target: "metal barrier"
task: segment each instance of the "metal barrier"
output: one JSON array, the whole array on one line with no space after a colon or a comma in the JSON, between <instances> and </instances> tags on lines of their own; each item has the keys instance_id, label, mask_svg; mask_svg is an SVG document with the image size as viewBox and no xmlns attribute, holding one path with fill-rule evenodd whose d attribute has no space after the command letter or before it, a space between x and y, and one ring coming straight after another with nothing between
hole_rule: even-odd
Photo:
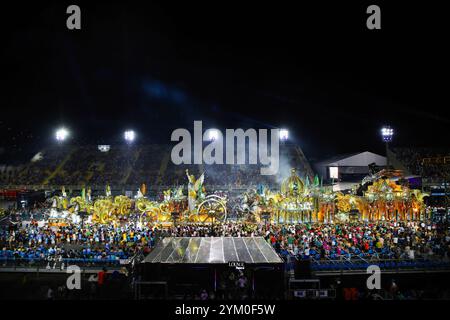
<instances>
[{"instance_id":1,"label":"metal barrier","mask_svg":"<svg viewBox=\"0 0 450 320\"><path fill-rule=\"evenodd\" d=\"M331 271L354 270L365 270L372 265L377 265L380 269L391 270L435 270L450 269L450 261L422 259L379 259L367 260L359 258L360 259L326 260L312 260L311 267L314 271Z\"/></svg>"},{"instance_id":2,"label":"metal barrier","mask_svg":"<svg viewBox=\"0 0 450 320\"><path fill-rule=\"evenodd\" d=\"M61 269L63 266L66 267L70 265L76 265L80 267L87 268L96 268L96 269L104 267L118 267L128 265L130 261L128 259L124 260L112 259L98 259L76 258L48 259L22 258L18 258L0 257L0 271L4 268L10 269L31 268L54 269Z\"/></svg>"}]
</instances>

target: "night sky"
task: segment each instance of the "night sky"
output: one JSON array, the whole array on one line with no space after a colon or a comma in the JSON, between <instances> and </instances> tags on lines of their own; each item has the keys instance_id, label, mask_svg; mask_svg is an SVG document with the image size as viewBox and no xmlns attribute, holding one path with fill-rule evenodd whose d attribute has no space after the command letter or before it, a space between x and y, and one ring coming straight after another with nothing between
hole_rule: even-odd
<instances>
[{"instance_id":1,"label":"night sky","mask_svg":"<svg viewBox=\"0 0 450 320\"><path fill-rule=\"evenodd\" d=\"M5 155L15 149L39 148L53 142L53 130L63 123L72 131L72 144L120 143L123 131L128 128L136 129L140 143L170 143L170 133L180 126L193 131L193 120L203 120L204 127L229 128L264 128L285 127L290 130L292 140L300 145L308 157L317 158L343 153L369 150L384 152L379 132L382 125L390 124L396 132L393 144L397 146L448 146L450 117L448 110L448 35L440 3L417 6L396 0L397 6L379 3L382 11L382 30L371 31L366 28L366 7L373 2L328 4L314 1L300 2L295 5L268 3L243 6L241 2L169 3L163 5L150 2L96 3L81 1L46 3L3 7L1 60L3 80L0 151ZM73 31L66 29L66 7L71 4L80 4L82 15L82 29Z\"/></svg>"}]
</instances>

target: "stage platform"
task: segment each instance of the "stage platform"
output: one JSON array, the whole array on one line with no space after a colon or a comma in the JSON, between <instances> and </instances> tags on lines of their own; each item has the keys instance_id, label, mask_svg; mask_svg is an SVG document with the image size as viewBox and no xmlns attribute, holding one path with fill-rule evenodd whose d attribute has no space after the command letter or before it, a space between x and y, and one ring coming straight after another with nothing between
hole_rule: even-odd
<instances>
[{"instance_id":1,"label":"stage platform","mask_svg":"<svg viewBox=\"0 0 450 320\"><path fill-rule=\"evenodd\" d=\"M145 258L144 263L165 263L173 264L177 263L196 264L227 264L230 262L243 262L246 264L265 264L284 263L281 259L270 245L261 237L171 237L162 239L151 253Z\"/></svg>"},{"instance_id":2,"label":"stage platform","mask_svg":"<svg viewBox=\"0 0 450 320\"><path fill-rule=\"evenodd\" d=\"M233 273L237 278L240 274L244 274L248 281L246 292L252 296L257 295L274 298L283 297L284 287L284 263L269 243L262 237L169 237L161 240L154 249L139 266L140 280L150 284L147 290L151 291L152 286L158 287L162 282L166 288L162 291L172 295L198 293L201 288L220 293L220 283L226 283L228 288L235 286L234 282L229 280Z\"/></svg>"}]
</instances>

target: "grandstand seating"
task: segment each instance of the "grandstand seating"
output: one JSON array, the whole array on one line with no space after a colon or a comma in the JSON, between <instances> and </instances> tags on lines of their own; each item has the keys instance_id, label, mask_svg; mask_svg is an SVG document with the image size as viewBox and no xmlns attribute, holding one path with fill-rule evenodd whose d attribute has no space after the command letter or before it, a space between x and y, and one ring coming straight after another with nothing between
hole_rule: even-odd
<instances>
[{"instance_id":1,"label":"grandstand seating","mask_svg":"<svg viewBox=\"0 0 450 320\"><path fill-rule=\"evenodd\" d=\"M443 171L443 168L450 169L450 162L444 163L437 163L434 165L431 163L425 164L423 160L436 158L450 156L450 148L394 148L395 157L404 164L410 172L417 175L421 175L429 178L436 177L440 176Z\"/></svg>"},{"instance_id":2,"label":"grandstand seating","mask_svg":"<svg viewBox=\"0 0 450 320\"><path fill-rule=\"evenodd\" d=\"M300 175L308 175L311 179L313 174L310 164L298 146L288 145L281 146L280 157L284 160L280 165L280 171L278 175L272 176L260 176L260 165L175 165L170 161L171 145L123 145L121 146L112 146L108 152L100 152L96 146L53 146L41 151L42 157L39 161L30 161L21 165L0 169L0 183L3 187L12 186L34 185L45 186L80 186L85 185L102 187L106 184L121 187L126 186L139 187L143 182L150 186L171 186L186 183L185 169L197 177L205 171L206 186L214 187L238 187L245 188L262 184L276 187L289 172L290 167L297 168Z\"/></svg>"}]
</instances>

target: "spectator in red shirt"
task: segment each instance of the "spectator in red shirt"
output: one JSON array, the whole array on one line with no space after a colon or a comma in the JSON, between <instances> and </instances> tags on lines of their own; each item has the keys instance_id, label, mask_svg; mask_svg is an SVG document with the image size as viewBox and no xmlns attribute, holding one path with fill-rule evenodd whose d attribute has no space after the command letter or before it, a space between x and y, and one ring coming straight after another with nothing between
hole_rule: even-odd
<instances>
[{"instance_id":1,"label":"spectator in red shirt","mask_svg":"<svg viewBox=\"0 0 450 320\"><path fill-rule=\"evenodd\" d=\"M106 272L107 271L106 268L103 268L98 274L98 285L101 286L103 285L105 280Z\"/></svg>"}]
</instances>

